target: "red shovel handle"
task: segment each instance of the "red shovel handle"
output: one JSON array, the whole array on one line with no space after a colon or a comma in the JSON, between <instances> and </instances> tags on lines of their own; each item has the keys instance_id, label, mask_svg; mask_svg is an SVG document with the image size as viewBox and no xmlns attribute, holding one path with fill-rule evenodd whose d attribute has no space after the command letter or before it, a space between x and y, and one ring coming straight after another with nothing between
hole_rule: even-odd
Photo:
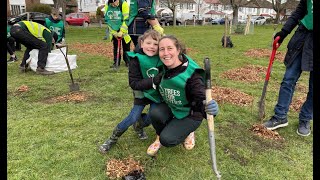
<instances>
[{"instance_id":1,"label":"red shovel handle","mask_svg":"<svg viewBox=\"0 0 320 180\"><path fill-rule=\"evenodd\" d=\"M276 50L280 47L281 43L278 43L278 42L280 38L280 36L277 36L274 41L273 44L272 54L271 54L268 67L266 76L265 81L268 81L270 77L271 71L275 56L276 52Z\"/></svg>"}]
</instances>

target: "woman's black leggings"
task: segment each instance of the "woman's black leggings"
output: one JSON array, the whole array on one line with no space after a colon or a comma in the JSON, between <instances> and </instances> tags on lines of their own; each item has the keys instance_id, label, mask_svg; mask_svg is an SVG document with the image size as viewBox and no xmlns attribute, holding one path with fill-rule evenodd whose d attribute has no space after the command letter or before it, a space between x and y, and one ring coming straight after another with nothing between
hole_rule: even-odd
<instances>
[{"instance_id":1,"label":"woman's black leggings","mask_svg":"<svg viewBox=\"0 0 320 180\"><path fill-rule=\"evenodd\" d=\"M181 119L176 119L173 115L170 108L169 108L167 104L163 103L161 103L150 112L150 117L153 126L156 131L156 134L160 136L160 141L163 146L168 147L172 147L177 145L183 142L190 133L194 131L201 125L202 121L195 120L189 117L188 117Z\"/></svg>"}]
</instances>

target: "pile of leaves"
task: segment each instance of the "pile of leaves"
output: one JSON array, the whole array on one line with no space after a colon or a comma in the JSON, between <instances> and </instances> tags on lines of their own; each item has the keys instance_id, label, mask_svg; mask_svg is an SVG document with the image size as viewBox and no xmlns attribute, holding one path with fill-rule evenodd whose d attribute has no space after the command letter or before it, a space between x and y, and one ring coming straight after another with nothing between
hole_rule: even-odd
<instances>
[{"instance_id":1,"label":"pile of leaves","mask_svg":"<svg viewBox=\"0 0 320 180\"><path fill-rule=\"evenodd\" d=\"M94 55L102 55L107 57L108 58L113 59L113 44L111 43L85 43L75 42L77 43L70 44L70 48L74 49L82 53L86 53ZM131 44L131 50L135 49L134 48L134 46L132 42ZM121 50L122 51L122 47ZM122 52L120 53L122 54Z\"/></svg>"},{"instance_id":2,"label":"pile of leaves","mask_svg":"<svg viewBox=\"0 0 320 180\"><path fill-rule=\"evenodd\" d=\"M18 89L17 87L17 91L21 93L21 92L25 92L29 91L29 87L26 85L21 85Z\"/></svg>"},{"instance_id":3,"label":"pile of leaves","mask_svg":"<svg viewBox=\"0 0 320 180\"><path fill-rule=\"evenodd\" d=\"M293 100L292 101L289 108L297 112L298 112L300 111L303 104L306 100L306 97L304 96L300 96L298 97Z\"/></svg>"},{"instance_id":4,"label":"pile of leaves","mask_svg":"<svg viewBox=\"0 0 320 180\"><path fill-rule=\"evenodd\" d=\"M246 82L257 82L262 81L264 77L263 76L267 70L267 67L258 66L254 65L248 65L241 68L236 69L232 69L227 71L222 74L222 77L225 78L232 80L234 80Z\"/></svg>"},{"instance_id":5,"label":"pile of leaves","mask_svg":"<svg viewBox=\"0 0 320 180\"><path fill-rule=\"evenodd\" d=\"M64 95L50 98L44 101L47 103L51 103L64 102L83 102L87 100L87 99L91 96L87 94L87 93L79 91L80 92L71 92L65 95Z\"/></svg>"},{"instance_id":6,"label":"pile of leaves","mask_svg":"<svg viewBox=\"0 0 320 180\"><path fill-rule=\"evenodd\" d=\"M267 129L264 125L260 124L254 124L250 129L254 134L265 139L282 140L284 140L284 138L280 136L278 132L270 130Z\"/></svg>"},{"instance_id":7,"label":"pile of leaves","mask_svg":"<svg viewBox=\"0 0 320 180\"><path fill-rule=\"evenodd\" d=\"M215 100L220 103L228 102L235 105L244 106L248 106L253 103L254 98L251 96L245 93L235 89L225 87L221 87L216 86L212 87L212 98Z\"/></svg>"},{"instance_id":8,"label":"pile of leaves","mask_svg":"<svg viewBox=\"0 0 320 180\"><path fill-rule=\"evenodd\" d=\"M133 172L144 172L144 170L143 166L140 165L139 161L136 161L131 157L121 160L119 159L111 159L107 162L106 167L106 175L111 179L118 179L123 177Z\"/></svg>"},{"instance_id":9,"label":"pile of leaves","mask_svg":"<svg viewBox=\"0 0 320 180\"><path fill-rule=\"evenodd\" d=\"M269 61L270 56L272 52L272 50L270 49L250 49L244 53L247 56L257 58L264 58L268 60ZM278 51L276 51L275 60L282 62L284 61L285 53Z\"/></svg>"}]
</instances>

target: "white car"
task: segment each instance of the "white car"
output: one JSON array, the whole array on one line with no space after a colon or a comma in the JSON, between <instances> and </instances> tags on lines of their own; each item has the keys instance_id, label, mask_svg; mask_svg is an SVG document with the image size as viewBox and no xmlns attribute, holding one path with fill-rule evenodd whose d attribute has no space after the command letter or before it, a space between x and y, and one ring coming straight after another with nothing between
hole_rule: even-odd
<instances>
[{"instance_id":1,"label":"white car","mask_svg":"<svg viewBox=\"0 0 320 180\"><path fill-rule=\"evenodd\" d=\"M259 25L262 25L266 23L266 18L263 16L255 16L251 17L251 23Z\"/></svg>"}]
</instances>

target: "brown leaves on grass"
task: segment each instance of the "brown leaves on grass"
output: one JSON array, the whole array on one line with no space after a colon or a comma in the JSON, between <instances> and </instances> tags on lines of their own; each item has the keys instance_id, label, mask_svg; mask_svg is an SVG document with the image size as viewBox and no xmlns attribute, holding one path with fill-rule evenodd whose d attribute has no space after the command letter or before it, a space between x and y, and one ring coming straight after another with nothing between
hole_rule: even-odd
<instances>
[{"instance_id":1,"label":"brown leaves on grass","mask_svg":"<svg viewBox=\"0 0 320 180\"><path fill-rule=\"evenodd\" d=\"M112 59L113 57L113 47L112 43L81 43L77 42L77 43L70 44L70 48L74 49L81 52L82 53L86 53L94 55L100 55L105 56Z\"/></svg>"},{"instance_id":2,"label":"brown leaves on grass","mask_svg":"<svg viewBox=\"0 0 320 180\"><path fill-rule=\"evenodd\" d=\"M105 56L111 59L113 59L113 44L111 43L102 43L104 42L96 43L81 43L77 42L77 43L70 44L70 48L74 49L81 52L82 53L86 53L94 55L100 55ZM131 48L133 51L134 47L133 44L131 42ZM121 50L122 52L122 47Z\"/></svg>"},{"instance_id":3,"label":"brown leaves on grass","mask_svg":"<svg viewBox=\"0 0 320 180\"><path fill-rule=\"evenodd\" d=\"M54 97L53 97L44 101L47 103L51 103L66 102L83 102L87 100L90 96L90 95L84 92L71 92L65 95Z\"/></svg>"},{"instance_id":4,"label":"brown leaves on grass","mask_svg":"<svg viewBox=\"0 0 320 180\"><path fill-rule=\"evenodd\" d=\"M18 89L17 87L17 91L20 92L25 92L29 91L29 87L25 85L21 85Z\"/></svg>"},{"instance_id":5,"label":"brown leaves on grass","mask_svg":"<svg viewBox=\"0 0 320 180\"><path fill-rule=\"evenodd\" d=\"M254 124L250 129L254 134L265 139L282 140L283 140L285 139L281 137L278 132L270 130L267 129L264 125L260 124Z\"/></svg>"},{"instance_id":6,"label":"brown leaves on grass","mask_svg":"<svg viewBox=\"0 0 320 180\"><path fill-rule=\"evenodd\" d=\"M222 74L222 77L225 78L232 80L242 81L247 82L255 82L262 81L263 79L262 73L263 75L267 70L267 68L265 67L253 65L248 65L237 69L232 69L227 71Z\"/></svg>"},{"instance_id":7,"label":"brown leaves on grass","mask_svg":"<svg viewBox=\"0 0 320 180\"><path fill-rule=\"evenodd\" d=\"M107 162L106 167L106 175L111 179L115 179L123 177L127 175L132 172L137 171L144 172L144 170L143 166L141 166L139 161L136 161L131 157L121 160L119 159L111 159Z\"/></svg>"},{"instance_id":8,"label":"brown leaves on grass","mask_svg":"<svg viewBox=\"0 0 320 180\"><path fill-rule=\"evenodd\" d=\"M253 97L247 94L235 89L225 87L221 87L216 86L212 87L212 98L218 102L220 103L229 102L229 103L241 106L246 106L250 105L253 101Z\"/></svg>"},{"instance_id":9,"label":"brown leaves on grass","mask_svg":"<svg viewBox=\"0 0 320 180\"><path fill-rule=\"evenodd\" d=\"M270 56L272 52L272 50L270 49L250 49L244 53L246 56L258 58L265 58L269 61ZM275 60L282 62L283 62L285 55L285 53L278 51L276 51Z\"/></svg>"},{"instance_id":10,"label":"brown leaves on grass","mask_svg":"<svg viewBox=\"0 0 320 180\"><path fill-rule=\"evenodd\" d=\"M298 97L292 100L291 104L290 105L290 109L294 110L294 111L298 112L300 111L303 104L306 100L306 97L305 96L302 96Z\"/></svg>"}]
</instances>

